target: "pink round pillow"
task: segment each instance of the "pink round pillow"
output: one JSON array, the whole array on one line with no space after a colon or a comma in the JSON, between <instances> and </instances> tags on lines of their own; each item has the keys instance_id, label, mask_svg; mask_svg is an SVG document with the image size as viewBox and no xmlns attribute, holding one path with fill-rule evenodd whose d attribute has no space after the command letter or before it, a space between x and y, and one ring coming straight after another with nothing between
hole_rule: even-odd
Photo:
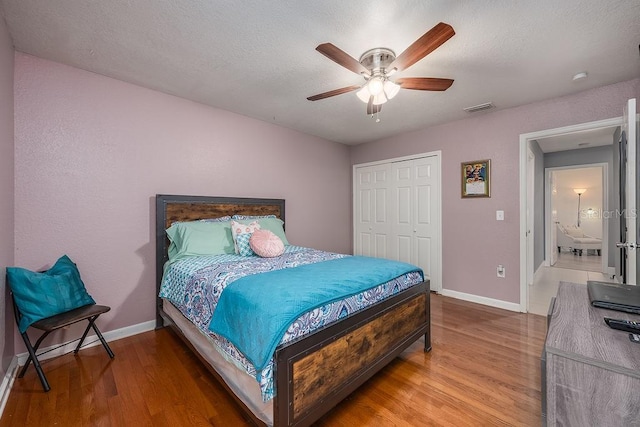
<instances>
[{"instance_id":1,"label":"pink round pillow","mask_svg":"<svg viewBox=\"0 0 640 427\"><path fill-rule=\"evenodd\" d=\"M252 250L258 255L262 257L276 257L282 255L284 251L284 244L281 239L272 232L268 230L259 229L253 232L249 241L249 244Z\"/></svg>"}]
</instances>

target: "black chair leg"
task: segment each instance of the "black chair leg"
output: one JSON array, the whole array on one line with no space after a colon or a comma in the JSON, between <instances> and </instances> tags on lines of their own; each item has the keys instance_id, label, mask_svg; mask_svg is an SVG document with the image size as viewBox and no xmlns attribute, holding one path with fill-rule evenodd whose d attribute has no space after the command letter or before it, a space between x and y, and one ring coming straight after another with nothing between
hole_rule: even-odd
<instances>
[{"instance_id":1,"label":"black chair leg","mask_svg":"<svg viewBox=\"0 0 640 427\"><path fill-rule=\"evenodd\" d=\"M95 323L92 323L92 326L96 334L100 340L103 346L111 359L115 358L114 354L110 348L110 347L102 335Z\"/></svg>"},{"instance_id":2,"label":"black chair leg","mask_svg":"<svg viewBox=\"0 0 640 427\"><path fill-rule=\"evenodd\" d=\"M30 363L32 362L35 368L40 381L45 392L50 391L50 386L45 376L41 366L36 356L36 351L39 344L42 340L38 340L36 347L32 347L27 335L26 332L21 334L22 337L29 354L29 357L26 362L19 374L18 377L21 378L23 377Z\"/></svg>"},{"instance_id":3,"label":"black chair leg","mask_svg":"<svg viewBox=\"0 0 640 427\"><path fill-rule=\"evenodd\" d=\"M88 320L88 324L79 342L74 351L74 354L77 354L81 347L93 323L93 322L97 316L96 317L87 319Z\"/></svg>"},{"instance_id":4,"label":"black chair leg","mask_svg":"<svg viewBox=\"0 0 640 427\"><path fill-rule=\"evenodd\" d=\"M44 339L48 336L50 332L46 332L42 335L39 338L36 342L34 346L32 346L30 341L26 332L21 334L26 346L29 351L29 356L18 377L21 378L24 376L29 365L34 359L40 345ZM31 356L33 352L33 357Z\"/></svg>"},{"instance_id":5,"label":"black chair leg","mask_svg":"<svg viewBox=\"0 0 640 427\"><path fill-rule=\"evenodd\" d=\"M88 319L88 325L82 336L78 345L74 351L77 354L83 342L87 335L89 330L92 328L98 337L109 356L112 360L114 358L114 354L110 348L108 344L95 324L95 320L96 320L98 316Z\"/></svg>"}]
</instances>

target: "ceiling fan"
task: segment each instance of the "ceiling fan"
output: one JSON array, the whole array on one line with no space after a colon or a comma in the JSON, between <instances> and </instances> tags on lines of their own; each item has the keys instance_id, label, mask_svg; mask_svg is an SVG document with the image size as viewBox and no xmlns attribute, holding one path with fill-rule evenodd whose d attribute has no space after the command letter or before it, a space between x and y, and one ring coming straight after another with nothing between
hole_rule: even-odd
<instances>
[{"instance_id":1,"label":"ceiling fan","mask_svg":"<svg viewBox=\"0 0 640 427\"><path fill-rule=\"evenodd\" d=\"M357 97L367 104L367 115L373 115L380 112L383 104L396 95L400 88L414 90L443 91L449 88L455 80L440 78L416 77L397 78L395 82L391 81L389 77L396 72L402 71L420 60L443 44L456 33L449 24L440 22L417 40L398 56L389 48L377 48L371 49L362 54L358 61L331 43L320 44L316 50L343 67L363 76L366 82L363 86L354 85L333 90L308 97L311 102L358 90Z\"/></svg>"}]
</instances>

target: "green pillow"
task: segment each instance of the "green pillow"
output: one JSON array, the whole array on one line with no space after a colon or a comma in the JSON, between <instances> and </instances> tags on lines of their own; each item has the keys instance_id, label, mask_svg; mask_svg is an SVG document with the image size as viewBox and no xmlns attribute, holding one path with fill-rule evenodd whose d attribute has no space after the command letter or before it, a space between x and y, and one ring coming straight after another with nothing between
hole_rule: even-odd
<instances>
[{"instance_id":1,"label":"green pillow","mask_svg":"<svg viewBox=\"0 0 640 427\"><path fill-rule=\"evenodd\" d=\"M25 332L31 324L45 318L87 305L96 303L87 292L76 265L64 254L54 265L51 269L41 273L17 267L6 267L8 284L13 293L14 299L22 316L18 326L21 333Z\"/></svg>"},{"instance_id":2,"label":"green pillow","mask_svg":"<svg viewBox=\"0 0 640 427\"><path fill-rule=\"evenodd\" d=\"M212 255L232 254L235 253L230 224L230 221L220 222L191 221L193 222L182 222L173 224L166 232L171 242L168 252L170 260L185 256Z\"/></svg>"},{"instance_id":3,"label":"green pillow","mask_svg":"<svg viewBox=\"0 0 640 427\"><path fill-rule=\"evenodd\" d=\"M265 218L242 219L236 220L239 222L244 224L248 224L253 221L258 221L262 230L268 230L272 232L281 239L284 245L289 245L283 226L284 222L280 219L275 217L263 217Z\"/></svg>"}]
</instances>

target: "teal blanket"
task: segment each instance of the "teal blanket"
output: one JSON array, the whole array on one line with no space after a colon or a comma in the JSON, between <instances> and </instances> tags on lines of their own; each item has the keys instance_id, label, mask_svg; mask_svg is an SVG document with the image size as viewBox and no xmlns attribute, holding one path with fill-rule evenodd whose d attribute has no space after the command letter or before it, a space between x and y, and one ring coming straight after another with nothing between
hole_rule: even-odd
<instances>
[{"instance_id":1,"label":"teal blanket","mask_svg":"<svg viewBox=\"0 0 640 427\"><path fill-rule=\"evenodd\" d=\"M354 295L387 282L412 271L421 271L418 267L405 263L383 259L357 256L351 256L332 260L246 276L229 284L222 293L209 326L211 331L224 337L237 347L255 367L258 376L267 364L290 324L303 314L316 308Z\"/></svg>"}]
</instances>

